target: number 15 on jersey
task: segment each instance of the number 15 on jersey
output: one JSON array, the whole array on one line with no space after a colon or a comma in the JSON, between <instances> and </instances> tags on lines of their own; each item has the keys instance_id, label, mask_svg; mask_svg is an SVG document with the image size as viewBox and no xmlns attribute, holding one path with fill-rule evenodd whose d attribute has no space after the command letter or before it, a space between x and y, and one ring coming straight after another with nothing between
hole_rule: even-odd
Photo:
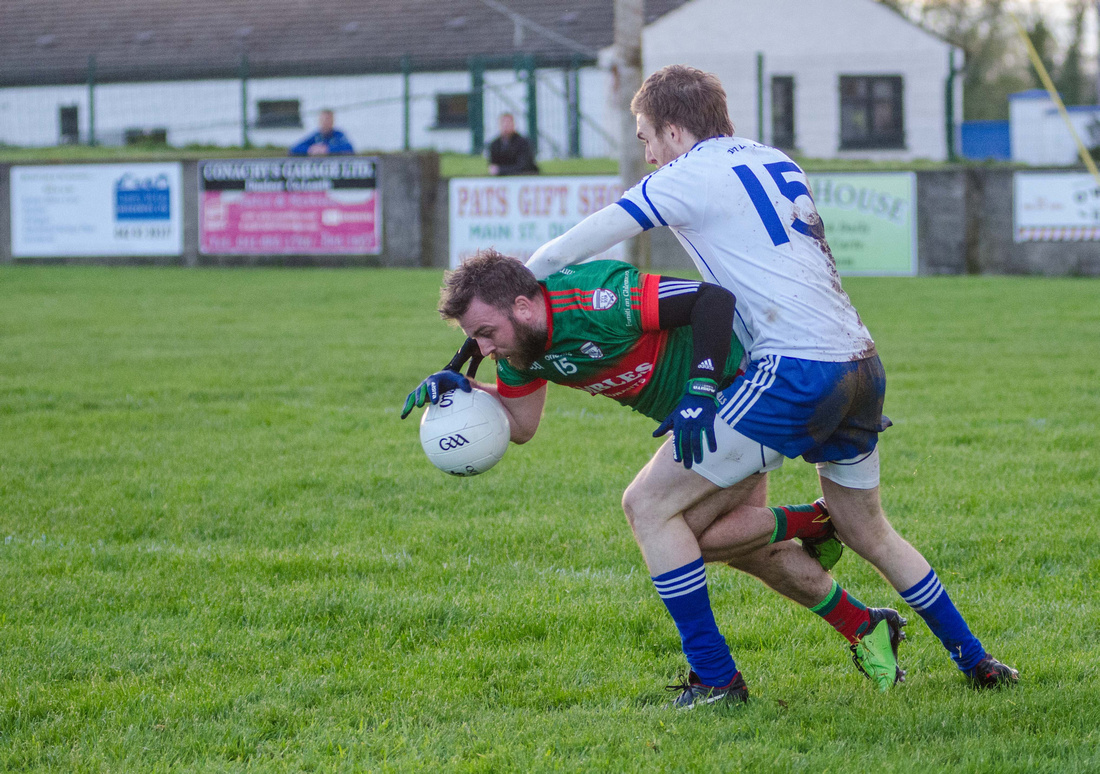
<instances>
[{"instance_id":1,"label":"number 15 on jersey","mask_svg":"<svg viewBox=\"0 0 1100 774\"><path fill-rule=\"evenodd\" d=\"M813 206L812 194L807 186L799 180L787 180L786 175L792 173L803 175L798 166L789 160L762 165L778 188L779 192L793 204L801 196L807 196L811 203L814 223L809 223L797 216L810 214L798 211L790 226L796 231L812 238L821 238L824 233L820 217ZM740 165L732 168L746 190L774 245L779 246L791 241L786 229L764 185L753 170L747 165Z\"/></svg>"}]
</instances>

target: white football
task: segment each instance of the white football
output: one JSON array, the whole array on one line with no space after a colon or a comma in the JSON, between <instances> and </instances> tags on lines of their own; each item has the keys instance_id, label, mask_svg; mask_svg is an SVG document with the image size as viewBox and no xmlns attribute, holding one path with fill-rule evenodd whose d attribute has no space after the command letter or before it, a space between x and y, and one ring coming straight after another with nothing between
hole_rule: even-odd
<instances>
[{"instance_id":1,"label":"white football","mask_svg":"<svg viewBox=\"0 0 1100 774\"><path fill-rule=\"evenodd\" d=\"M470 394L456 389L443 394L437 404L430 404L422 417L420 427L420 440L428 459L440 470L458 476L471 476L485 472L499 462L506 452L510 437L510 429L507 415L497 399L482 390L474 389Z\"/></svg>"}]
</instances>

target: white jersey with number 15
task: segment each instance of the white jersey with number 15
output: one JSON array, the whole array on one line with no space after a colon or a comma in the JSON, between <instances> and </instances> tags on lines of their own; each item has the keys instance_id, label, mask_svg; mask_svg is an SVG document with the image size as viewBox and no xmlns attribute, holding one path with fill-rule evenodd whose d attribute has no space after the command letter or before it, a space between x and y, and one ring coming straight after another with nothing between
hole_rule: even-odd
<instances>
[{"instance_id":1,"label":"white jersey with number 15","mask_svg":"<svg viewBox=\"0 0 1100 774\"><path fill-rule=\"evenodd\" d=\"M672 229L706 281L723 286L736 295L735 331L753 361L770 354L820 361L844 361L870 356L876 351L869 333L843 289L804 172L783 152L740 137L717 137L697 143L691 150L656 171L625 193L618 204L645 229L663 225Z\"/></svg>"}]
</instances>

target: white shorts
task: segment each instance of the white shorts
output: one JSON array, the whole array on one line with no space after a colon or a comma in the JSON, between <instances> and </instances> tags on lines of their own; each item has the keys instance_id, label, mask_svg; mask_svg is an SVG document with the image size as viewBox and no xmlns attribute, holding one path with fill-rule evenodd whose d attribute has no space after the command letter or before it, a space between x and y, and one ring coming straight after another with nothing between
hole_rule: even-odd
<instances>
[{"instance_id":1,"label":"white shorts","mask_svg":"<svg viewBox=\"0 0 1100 774\"><path fill-rule=\"evenodd\" d=\"M847 488L865 490L873 489L880 485L880 463L877 445L874 450L867 454L847 460L832 462L820 462L816 464L819 475Z\"/></svg>"},{"instance_id":2,"label":"white shorts","mask_svg":"<svg viewBox=\"0 0 1100 774\"><path fill-rule=\"evenodd\" d=\"M702 463L695 463L692 469L719 487L728 488L756 473L764 473L776 470L782 466L784 458L780 452L750 439L719 420L714 426L718 450L713 453L705 449ZM819 475L847 488L866 490L878 487L880 478L880 461L877 445L873 451L855 458L841 461L815 463Z\"/></svg>"},{"instance_id":3,"label":"white shorts","mask_svg":"<svg viewBox=\"0 0 1100 774\"><path fill-rule=\"evenodd\" d=\"M715 421L714 428L718 451L711 453L705 445L702 463L694 463L691 469L721 488L728 488L756 473L773 471L782 466L784 458L781 453L748 438L722 421Z\"/></svg>"}]
</instances>

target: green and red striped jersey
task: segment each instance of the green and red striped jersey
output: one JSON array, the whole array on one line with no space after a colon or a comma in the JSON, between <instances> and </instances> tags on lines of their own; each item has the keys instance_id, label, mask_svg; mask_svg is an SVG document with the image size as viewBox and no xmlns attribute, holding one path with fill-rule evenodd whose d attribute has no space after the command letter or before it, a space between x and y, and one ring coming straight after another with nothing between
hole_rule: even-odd
<instances>
[{"instance_id":1,"label":"green and red striped jersey","mask_svg":"<svg viewBox=\"0 0 1100 774\"><path fill-rule=\"evenodd\" d=\"M529 369L519 370L502 360L497 362L497 386L501 397L514 398L532 394L548 381L611 398L655 420L663 420L679 402L690 372L693 350L692 327L686 326L665 330L659 328L658 300L659 276L639 273L632 265L618 261L596 261L567 268L546 278L542 283L547 311L549 348ZM735 337L722 376L732 379L741 364L743 349Z\"/></svg>"}]
</instances>

